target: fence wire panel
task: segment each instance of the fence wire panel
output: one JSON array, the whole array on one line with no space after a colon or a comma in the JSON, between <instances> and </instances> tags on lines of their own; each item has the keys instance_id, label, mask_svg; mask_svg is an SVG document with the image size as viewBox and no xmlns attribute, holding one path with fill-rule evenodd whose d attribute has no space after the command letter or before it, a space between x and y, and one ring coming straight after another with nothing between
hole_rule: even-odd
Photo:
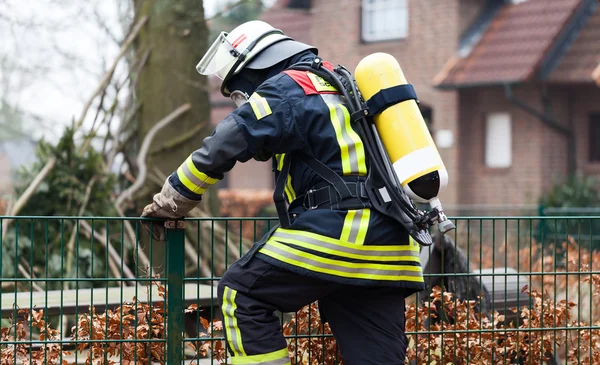
<instances>
[{"instance_id":1,"label":"fence wire panel","mask_svg":"<svg viewBox=\"0 0 600 365\"><path fill-rule=\"evenodd\" d=\"M217 297L217 284L226 269L277 223L274 218L254 219L249 218L195 219L172 223L167 229L166 243L152 240L137 219L74 217L0 217L0 259L1 364L70 364L99 363L163 364L167 363L230 364L231 358L225 349L223 327ZM455 217L456 230L443 237L437 235L434 245L422 248L421 253L426 289L406 299L407 364L600 364L600 253L600 216L545 216L538 217ZM287 340L291 364L344 364L328 325L320 323L318 303L312 303L296 313L277 313ZM160 227L165 222L145 222Z\"/></svg>"}]
</instances>

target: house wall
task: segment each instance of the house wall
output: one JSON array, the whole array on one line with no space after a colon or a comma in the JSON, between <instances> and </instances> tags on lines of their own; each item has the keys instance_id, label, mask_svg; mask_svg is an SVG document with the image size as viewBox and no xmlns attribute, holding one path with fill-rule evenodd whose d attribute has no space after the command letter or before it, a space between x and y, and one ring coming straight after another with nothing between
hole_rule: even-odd
<instances>
[{"instance_id":1,"label":"house wall","mask_svg":"<svg viewBox=\"0 0 600 365\"><path fill-rule=\"evenodd\" d=\"M409 83L414 85L420 102L433 109L433 130L450 129L454 134L454 145L447 149L439 149L449 174L449 184L447 189L441 196L443 204L453 204L458 202L458 189L460 182L458 174L458 115L457 94L453 91L440 91L432 87L432 79L450 58L455 54L461 32L465 26L460 16L464 14L470 19L474 19L473 10L467 11L460 5L460 0L447 0L436 2L434 7L429 1L409 0L409 25L407 38L383 42L365 43L361 41L361 0L314 0L312 38L324 59L334 64L342 64L352 71L363 57L375 52L384 52L392 54L398 60ZM479 6L476 0L466 0Z\"/></svg>"},{"instance_id":2,"label":"house wall","mask_svg":"<svg viewBox=\"0 0 600 365\"><path fill-rule=\"evenodd\" d=\"M592 84L578 87L570 89L573 100L573 114L576 121L575 128L575 132L577 140L576 148L577 154L577 168L579 172L592 175L600 179L600 163L591 163L589 160L589 147L590 139L588 135L589 131L589 113L600 113L600 88ZM600 141L595 141L596 143L600 143Z\"/></svg>"},{"instance_id":3,"label":"house wall","mask_svg":"<svg viewBox=\"0 0 600 365\"><path fill-rule=\"evenodd\" d=\"M460 92L460 166L459 171L461 180L459 198L461 204L515 205L534 204L542 189L542 164L544 127L540 121L513 105L505 98L503 88L467 89ZM507 168L490 168L485 165L486 112L509 112L512 120L512 165ZM539 92L529 87L515 89L515 96L520 100L535 107L539 107Z\"/></svg>"},{"instance_id":4,"label":"house wall","mask_svg":"<svg viewBox=\"0 0 600 365\"><path fill-rule=\"evenodd\" d=\"M503 88L466 89L460 92L460 115L461 131L460 164L461 184L459 196L461 204L476 204L511 205L536 204L539 197L556 183L563 182L568 174L568 142L566 137L542 123L539 119L513 105L506 99ZM600 89L592 85L579 85L570 87L558 86L548 88L551 115L559 123L567 125L572 122L576 137L576 156L578 172L600 176L600 163L590 163L588 156L590 139L588 134L589 128L589 112L600 112ZM512 117L513 162L511 167L504 169L492 169L485 166L484 158L485 148L485 115L490 112L509 112ZM529 85L515 88L515 97L519 100L539 111L543 110L539 86Z\"/></svg>"}]
</instances>

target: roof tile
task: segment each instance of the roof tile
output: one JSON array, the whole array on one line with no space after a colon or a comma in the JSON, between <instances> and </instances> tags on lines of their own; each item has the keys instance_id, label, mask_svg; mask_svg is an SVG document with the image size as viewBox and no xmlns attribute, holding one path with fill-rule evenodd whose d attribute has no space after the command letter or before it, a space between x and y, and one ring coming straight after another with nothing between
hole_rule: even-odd
<instances>
[{"instance_id":1,"label":"roof tile","mask_svg":"<svg viewBox=\"0 0 600 365\"><path fill-rule=\"evenodd\" d=\"M438 85L467 85L519 81L523 81L529 79L537 68L554 40L575 10L581 0L530 0L517 4L505 5L492 22L478 44L473 49L471 53L464 58L451 60L445 71L439 74L436 78Z\"/></svg>"},{"instance_id":2,"label":"roof tile","mask_svg":"<svg viewBox=\"0 0 600 365\"><path fill-rule=\"evenodd\" d=\"M553 82L591 82L593 79L593 72L600 64L600 6L589 19L554 71L550 75L549 80Z\"/></svg>"}]
</instances>

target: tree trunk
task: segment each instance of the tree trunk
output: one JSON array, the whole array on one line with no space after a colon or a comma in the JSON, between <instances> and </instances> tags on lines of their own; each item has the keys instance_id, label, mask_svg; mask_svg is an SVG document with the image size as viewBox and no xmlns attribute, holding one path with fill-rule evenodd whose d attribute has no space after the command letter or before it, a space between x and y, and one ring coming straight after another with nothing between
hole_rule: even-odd
<instances>
[{"instance_id":1,"label":"tree trunk","mask_svg":"<svg viewBox=\"0 0 600 365\"><path fill-rule=\"evenodd\" d=\"M207 78L197 73L195 67L207 49L208 34L202 1L194 0L134 0L136 20L147 14L148 21L139 36L135 45L136 53L141 58L149 48L151 52L148 60L141 72L135 90L135 104L141 106L137 118L137 149L153 125L184 103L191 103L191 109L159 133L155 138L146 160L147 169L150 173L156 169L170 174L195 150L201 147L203 138L211 131ZM149 185L145 192L136 196L135 203L135 213L139 215L145 205L151 202L152 195L158 191L159 187ZM164 260L164 244L155 244L152 253L154 267L160 270ZM216 189L208 189L207 194L216 194ZM186 133L193 130L197 133ZM199 125L206 126L199 129Z\"/></svg>"}]
</instances>

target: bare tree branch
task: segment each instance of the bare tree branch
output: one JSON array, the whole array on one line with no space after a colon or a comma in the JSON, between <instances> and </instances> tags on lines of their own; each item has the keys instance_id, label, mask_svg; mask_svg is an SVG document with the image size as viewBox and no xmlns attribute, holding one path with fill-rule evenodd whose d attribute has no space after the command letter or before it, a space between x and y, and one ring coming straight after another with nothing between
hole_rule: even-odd
<instances>
[{"instance_id":1,"label":"bare tree branch","mask_svg":"<svg viewBox=\"0 0 600 365\"><path fill-rule=\"evenodd\" d=\"M121 47L119 54L114 61L108 72L107 72L97 88L92 95L88 102L85 106L79 120L75 123L76 129L82 125L86 115L95 97L99 95L106 86L112 77L117 66L122 57L123 57L136 38L143 26L146 22L148 18L147 16L143 16L134 27L129 35L126 40Z\"/></svg>"},{"instance_id":2,"label":"bare tree branch","mask_svg":"<svg viewBox=\"0 0 600 365\"><path fill-rule=\"evenodd\" d=\"M118 38L105 23L103 18L96 7L94 7L93 10L93 14L95 18L97 24L111 40L115 42L115 44L120 45L122 41L118 39Z\"/></svg>"},{"instance_id":3,"label":"bare tree branch","mask_svg":"<svg viewBox=\"0 0 600 365\"><path fill-rule=\"evenodd\" d=\"M120 270L114 264L123 262L123 274L128 278L135 278L135 276L131 270L128 266L124 264L124 261L119 254L112 245L109 240L100 233L92 229L90 225L85 221L81 221L81 225L88 234L92 236L93 232L93 238L101 244L108 251L109 259L110 257L109 265L111 265L111 270L115 278L120 278L121 274ZM133 285L133 282L128 282L128 285Z\"/></svg>"},{"instance_id":4,"label":"bare tree branch","mask_svg":"<svg viewBox=\"0 0 600 365\"><path fill-rule=\"evenodd\" d=\"M16 216L24 206L34 193L37 188L52 170L55 166L57 162L57 158L53 155L46 163L46 164L23 193L18 199L12 208L9 215ZM11 220L6 223L8 224Z\"/></svg>"},{"instance_id":5,"label":"bare tree branch","mask_svg":"<svg viewBox=\"0 0 600 365\"><path fill-rule=\"evenodd\" d=\"M18 268L19 272L26 278L31 280L32 287L37 291L43 291L43 290L39 285L34 282L32 278L26 270L21 263L19 263Z\"/></svg>"},{"instance_id":6,"label":"bare tree branch","mask_svg":"<svg viewBox=\"0 0 600 365\"><path fill-rule=\"evenodd\" d=\"M78 232L78 230L74 227L71 233L70 238L67 244L66 251L66 262L65 267L68 276L71 271L75 240ZM85 194L83 201L78 212L77 216L82 216L87 208L93 187L99 176L96 175L91 178L86 187ZM65 284L66 289L69 289L69 284L67 281ZM77 220L74 224L77 225Z\"/></svg>"},{"instance_id":7,"label":"bare tree branch","mask_svg":"<svg viewBox=\"0 0 600 365\"><path fill-rule=\"evenodd\" d=\"M172 139L166 142L158 148L150 152L151 155L165 151L173 148L183 143L197 135L206 125L206 121L202 123L200 123L193 128L183 134Z\"/></svg>"},{"instance_id":8,"label":"bare tree branch","mask_svg":"<svg viewBox=\"0 0 600 365\"><path fill-rule=\"evenodd\" d=\"M146 179L147 173L147 169L145 161L151 143L156 133L186 112L191 109L191 104L187 103L182 105L165 117L152 127L145 137L139 153L137 157L137 162L139 170L135 183L118 196L115 202L116 205L120 207L123 203L125 201L131 198L134 193L142 187Z\"/></svg>"},{"instance_id":9,"label":"bare tree branch","mask_svg":"<svg viewBox=\"0 0 600 365\"><path fill-rule=\"evenodd\" d=\"M142 27L146 22L149 17L143 16L134 27L122 46L119 54L93 94L85 106L81 115L75 126L75 130L80 128L94 99L105 89L113 74L119 61L125 54L139 33ZM10 213L10 215L17 215L31 197L48 174L55 166L58 158L54 156L48 160L46 164L34 179L23 194L18 199Z\"/></svg>"}]
</instances>

